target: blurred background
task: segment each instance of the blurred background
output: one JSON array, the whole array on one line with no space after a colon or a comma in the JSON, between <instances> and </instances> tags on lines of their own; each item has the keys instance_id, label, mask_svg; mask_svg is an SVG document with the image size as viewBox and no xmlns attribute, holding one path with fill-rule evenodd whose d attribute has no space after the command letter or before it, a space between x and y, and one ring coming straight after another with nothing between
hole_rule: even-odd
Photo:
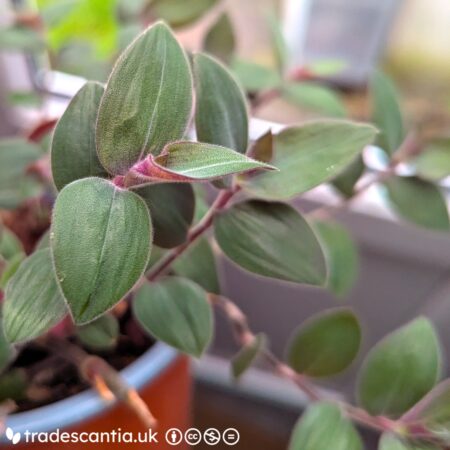
<instances>
[{"instance_id":1,"label":"blurred background","mask_svg":"<svg viewBox=\"0 0 450 450\"><path fill-rule=\"evenodd\" d=\"M256 139L270 128L318 117L346 117L370 121L371 102L367 87L374 70L381 67L393 80L398 90L405 126L425 140L438 136L443 142L442 151L448 155L450 150L450 8L448 0L197 0L0 0L0 137L19 135L59 117L70 99L87 78L105 82L116 56L148 24L160 18L171 23L184 47L190 51L205 49L214 53L228 65L247 91L252 104L252 138ZM315 312L341 304L352 305L365 326L364 348L360 356L385 334L420 314L429 316L437 327L444 345L450 342L450 241L448 233L428 230L402 221L388 208L382 191L375 185L337 217L349 228L356 243L359 262L353 287L340 299L324 291L278 283L244 274L220 257L221 283L223 292L237 302L248 316L254 330L266 332L275 353L281 357L289 336L298 324ZM196 388L193 409L194 424L199 427L236 428L241 431L241 442L237 448L274 450L286 448L290 431L304 404L303 396L287 383L278 379L263 367L252 369L238 385L230 380L228 358L237 350L227 324L217 316L216 340L208 355L195 365ZM304 210L338 201L338 194L330 188L322 187L311 192L297 204ZM326 389L335 389L352 398L358 361L351 370L325 384ZM375 171L386 163L377 148L365 153L364 160L369 171ZM438 182L448 202L450 181L445 170ZM288 83L281 94L275 88L281 75ZM44 134L41 145L48 147L51 137ZM368 449L373 436L367 435Z\"/></svg>"}]
</instances>

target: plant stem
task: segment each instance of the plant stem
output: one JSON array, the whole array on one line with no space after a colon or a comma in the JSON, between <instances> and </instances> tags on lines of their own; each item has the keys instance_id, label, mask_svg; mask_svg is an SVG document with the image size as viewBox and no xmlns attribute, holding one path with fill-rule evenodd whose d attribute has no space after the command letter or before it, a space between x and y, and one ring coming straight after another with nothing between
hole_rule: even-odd
<instances>
[{"instance_id":1,"label":"plant stem","mask_svg":"<svg viewBox=\"0 0 450 450\"><path fill-rule=\"evenodd\" d=\"M158 262L147 274L147 279L150 281L154 281L168 270L174 261L184 253L204 232L210 228L217 213L224 209L232 198L240 189L239 187L231 188L233 189L221 191L205 215L197 225L192 228L188 234L186 241L182 244L169 252L163 257Z\"/></svg>"},{"instance_id":2,"label":"plant stem","mask_svg":"<svg viewBox=\"0 0 450 450\"><path fill-rule=\"evenodd\" d=\"M381 416L372 416L362 409L339 400L337 396L325 392L318 388L311 382L309 378L296 372L290 367L277 358L273 353L266 349L262 349L261 355L277 374L295 384L308 398L311 402L326 401L339 404L349 418L358 423L381 432L392 431L398 430L401 425L397 422ZM252 343L256 336L249 326L247 317L237 305L226 297L214 294L208 294L210 302L224 312L233 330L236 340L241 347L245 347Z\"/></svg>"},{"instance_id":3,"label":"plant stem","mask_svg":"<svg viewBox=\"0 0 450 450\"><path fill-rule=\"evenodd\" d=\"M226 297L215 294L209 293L208 297L211 303L221 309L228 318L233 330L235 338L238 343L241 347L245 347L253 342L255 335L252 331L249 326L247 317L237 305ZM295 373L292 369L281 362L268 350L264 348L263 353L264 358L273 366L275 372L281 376L294 382L308 397L312 401L318 401L321 397L318 391L315 387L311 385L307 379L301 375Z\"/></svg>"}]
</instances>

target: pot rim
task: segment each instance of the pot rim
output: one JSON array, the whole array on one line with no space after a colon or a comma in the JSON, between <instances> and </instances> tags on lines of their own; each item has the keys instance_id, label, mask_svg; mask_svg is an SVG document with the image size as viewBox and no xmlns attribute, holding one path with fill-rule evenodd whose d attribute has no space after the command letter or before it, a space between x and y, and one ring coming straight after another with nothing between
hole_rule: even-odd
<instances>
[{"instance_id":1,"label":"pot rim","mask_svg":"<svg viewBox=\"0 0 450 450\"><path fill-rule=\"evenodd\" d=\"M16 432L48 432L69 427L86 420L112 407L115 404L106 405L97 392L92 388L59 401L32 410L13 414L7 418L5 426L11 428ZM153 381L176 359L179 354L176 350L161 342L156 342L153 346L132 363L121 371L121 375L132 388L139 389Z\"/></svg>"}]
</instances>

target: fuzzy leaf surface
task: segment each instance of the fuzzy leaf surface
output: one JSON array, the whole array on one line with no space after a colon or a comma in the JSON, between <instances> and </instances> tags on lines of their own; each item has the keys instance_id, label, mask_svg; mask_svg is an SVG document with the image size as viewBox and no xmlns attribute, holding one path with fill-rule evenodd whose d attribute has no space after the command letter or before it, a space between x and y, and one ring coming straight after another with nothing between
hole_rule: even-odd
<instances>
[{"instance_id":1,"label":"fuzzy leaf surface","mask_svg":"<svg viewBox=\"0 0 450 450\"><path fill-rule=\"evenodd\" d=\"M388 198L397 213L403 218L417 225L436 230L446 231L450 229L450 223L448 210L445 198L440 189L432 183L415 177L391 177L384 182L388 194Z\"/></svg>"},{"instance_id":2,"label":"fuzzy leaf surface","mask_svg":"<svg viewBox=\"0 0 450 450\"><path fill-rule=\"evenodd\" d=\"M413 160L413 164L418 175L422 178L434 181L440 180L450 175L450 138L441 138L434 140L427 145L423 152L422 152Z\"/></svg>"},{"instance_id":3,"label":"fuzzy leaf surface","mask_svg":"<svg viewBox=\"0 0 450 450\"><path fill-rule=\"evenodd\" d=\"M112 307L126 295L142 275L147 265L151 247L152 228L148 208L140 197L133 193L116 187L108 181L97 178L86 178L67 185L60 193L55 204L50 238L52 251L58 282L67 301L75 322L79 325L94 320Z\"/></svg>"},{"instance_id":4,"label":"fuzzy leaf surface","mask_svg":"<svg viewBox=\"0 0 450 450\"><path fill-rule=\"evenodd\" d=\"M8 261L18 254L24 252L23 246L19 240L14 233L7 228L0 225L0 256Z\"/></svg>"},{"instance_id":5,"label":"fuzzy leaf surface","mask_svg":"<svg viewBox=\"0 0 450 450\"><path fill-rule=\"evenodd\" d=\"M186 279L175 277L171 277L156 283L147 283L139 290L133 303L133 309L134 315L145 330L158 339L190 355L200 357L210 342L212 335L213 322L211 308L206 298L206 293L196 284Z\"/></svg>"},{"instance_id":6,"label":"fuzzy leaf surface","mask_svg":"<svg viewBox=\"0 0 450 450\"><path fill-rule=\"evenodd\" d=\"M384 414L396 418L409 409L434 387L439 377L441 368L441 353L438 338L434 328L430 321L424 317L420 317L405 325L384 338L369 352L361 369L358 384L358 393L360 404L370 413L374 415Z\"/></svg>"},{"instance_id":7,"label":"fuzzy leaf surface","mask_svg":"<svg viewBox=\"0 0 450 450\"><path fill-rule=\"evenodd\" d=\"M437 432L437 433L442 432L448 433L450 430L450 380L447 379L436 386L418 403L411 408L402 418L408 423L420 423L430 430Z\"/></svg>"},{"instance_id":8,"label":"fuzzy leaf surface","mask_svg":"<svg viewBox=\"0 0 450 450\"><path fill-rule=\"evenodd\" d=\"M358 253L355 244L346 228L336 222L326 221L315 221L313 225L323 246L327 262L328 272L327 288L339 298L343 297L349 293L356 280L358 272Z\"/></svg>"},{"instance_id":9,"label":"fuzzy leaf surface","mask_svg":"<svg viewBox=\"0 0 450 450\"><path fill-rule=\"evenodd\" d=\"M107 84L99 109L96 134L96 141L99 158L103 166L112 174L123 174L135 163L150 153L157 156L167 143L181 138L186 131L192 107L192 81L188 61L184 52L167 26L161 23L157 23L149 28L132 43L121 56L114 67Z\"/></svg>"},{"instance_id":10,"label":"fuzzy leaf surface","mask_svg":"<svg viewBox=\"0 0 450 450\"><path fill-rule=\"evenodd\" d=\"M232 58L236 44L234 34L233 27L228 14L222 13L218 19L209 30L205 37L203 45L205 52L209 53L225 63L229 64Z\"/></svg>"},{"instance_id":11,"label":"fuzzy leaf surface","mask_svg":"<svg viewBox=\"0 0 450 450\"><path fill-rule=\"evenodd\" d=\"M173 143L166 146L163 153L155 158L150 155L147 159L139 164L136 171L137 178L144 182L158 181L175 182L186 182L214 180L229 175L258 169L275 170L275 167L248 157L229 148L211 144L185 141Z\"/></svg>"},{"instance_id":12,"label":"fuzzy leaf surface","mask_svg":"<svg viewBox=\"0 0 450 450\"><path fill-rule=\"evenodd\" d=\"M246 152L248 144L248 115L245 97L242 91L229 71L215 59L203 54L196 54L193 58L194 75L196 91L196 105L195 122L198 140L204 142L230 148L242 154Z\"/></svg>"},{"instance_id":13,"label":"fuzzy leaf surface","mask_svg":"<svg viewBox=\"0 0 450 450\"><path fill-rule=\"evenodd\" d=\"M91 349L96 350L111 350L116 345L119 334L119 323L116 317L111 314L106 314L87 324L77 328L77 335L82 344Z\"/></svg>"},{"instance_id":14,"label":"fuzzy leaf surface","mask_svg":"<svg viewBox=\"0 0 450 450\"><path fill-rule=\"evenodd\" d=\"M176 274L192 280L208 292L219 294L220 290L220 286L214 254L210 244L206 238L200 238L183 254L174 262L173 267Z\"/></svg>"},{"instance_id":15,"label":"fuzzy leaf surface","mask_svg":"<svg viewBox=\"0 0 450 450\"><path fill-rule=\"evenodd\" d=\"M303 217L292 207L283 203L252 200L240 203L217 216L214 222L215 237L222 251L233 261L241 267L251 272L268 277L294 282L322 286L326 280L326 267L325 258L320 245L312 229Z\"/></svg>"},{"instance_id":16,"label":"fuzzy leaf surface","mask_svg":"<svg viewBox=\"0 0 450 450\"><path fill-rule=\"evenodd\" d=\"M262 197L274 199L290 199L315 187L320 184L329 180L343 171L365 147L371 143L375 137L376 131L372 126L347 121L325 120L306 122L304 125L287 128L274 137L274 157L272 162L280 171L276 173L262 174L242 180L243 186L252 193Z\"/></svg>"},{"instance_id":17,"label":"fuzzy leaf surface","mask_svg":"<svg viewBox=\"0 0 450 450\"><path fill-rule=\"evenodd\" d=\"M361 341L361 328L355 315L349 309L336 309L320 313L307 320L294 332L289 345L287 358L291 367L299 373L303 373L311 377L321 377L334 375L343 371L353 362L359 350Z\"/></svg>"},{"instance_id":18,"label":"fuzzy leaf surface","mask_svg":"<svg viewBox=\"0 0 450 450\"><path fill-rule=\"evenodd\" d=\"M363 445L359 436L352 423L345 418L338 406L327 403L317 403L308 407L300 420L296 424L292 434L288 450L363 450Z\"/></svg>"},{"instance_id":19,"label":"fuzzy leaf surface","mask_svg":"<svg viewBox=\"0 0 450 450\"><path fill-rule=\"evenodd\" d=\"M376 72L372 78L371 83L371 89L373 104L373 120L375 124L379 129L381 133L378 135L376 144L385 150L390 155L396 151L402 143L404 138L404 134L403 121L398 98L398 94L392 81L384 74L380 72Z\"/></svg>"},{"instance_id":20,"label":"fuzzy leaf surface","mask_svg":"<svg viewBox=\"0 0 450 450\"><path fill-rule=\"evenodd\" d=\"M51 159L53 179L56 186L59 191L66 185L75 180L91 176L106 177L107 173L100 163L97 154L95 139L95 127L99 105L104 91L103 85L93 82L87 82L73 98L57 124L54 133L51 152Z\"/></svg>"},{"instance_id":21,"label":"fuzzy leaf surface","mask_svg":"<svg viewBox=\"0 0 450 450\"><path fill-rule=\"evenodd\" d=\"M24 261L9 281L5 293L5 299L3 307L3 327L6 338L10 342L22 342L39 336L61 321L68 311L63 297L57 285L49 248L35 252Z\"/></svg>"},{"instance_id":22,"label":"fuzzy leaf surface","mask_svg":"<svg viewBox=\"0 0 450 450\"><path fill-rule=\"evenodd\" d=\"M347 166L339 175L332 180L333 186L346 198L352 197L355 193L355 186L358 181L364 173L365 167L362 155L358 155L356 159Z\"/></svg>"},{"instance_id":23,"label":"fuzzy leaf surface","mask_svg":"<svg viewBox=\"0 0 450 450\"><path fill-rule=\"evenodd\" d=\"M155 245L164 248L170 248L175 247L181 244L186 240L187 234L193 220L195 208L195 199L193 190L191 185L182 183L163 183L150 185L137 189L136 193L143 198L151 213L154 235L153 241Z\"/></svg>"}]
</instances>

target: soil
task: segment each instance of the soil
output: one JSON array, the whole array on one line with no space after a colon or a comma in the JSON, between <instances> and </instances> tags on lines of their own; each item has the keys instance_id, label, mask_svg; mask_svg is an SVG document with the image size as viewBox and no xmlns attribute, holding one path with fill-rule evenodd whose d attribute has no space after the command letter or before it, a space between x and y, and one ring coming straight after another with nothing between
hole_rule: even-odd
<instances>
[{"instance_id":1,"label":"soil","mask_svg":"<svg viewBox=\"0 0 450 450\"><path fill-rule=\"evenodd\" d=\"M15 210L0 210L0 222L14 233L18 237L22 244L26 253L30 254L41 237L50 226L51 203L51 199L43 198L45 199L30 199L25 202Z\"/></svg>"},{"instance_id":2,"label":"soil","mask_svg":"<svg viewBox=\"0 0 450 450\"><path fill-rule=\"evenodd\" d=\"M77 367L63 359L51 354L34 343L29 343L21 352L9 370L19 369L27 378L27 388L23 395L15 399L17 406L16 412L26 411L40 407L74 395L91 387L79 375ZM120 319L120 335L116 347L110 351L95 352L88 348L82 346L88 353L100 356L116 369L121 370L134 361L153 345L154 341L142 332L128 309ZM69 339L78 345L82 345L74 338Z\"/></svg>"}]
</instances>

